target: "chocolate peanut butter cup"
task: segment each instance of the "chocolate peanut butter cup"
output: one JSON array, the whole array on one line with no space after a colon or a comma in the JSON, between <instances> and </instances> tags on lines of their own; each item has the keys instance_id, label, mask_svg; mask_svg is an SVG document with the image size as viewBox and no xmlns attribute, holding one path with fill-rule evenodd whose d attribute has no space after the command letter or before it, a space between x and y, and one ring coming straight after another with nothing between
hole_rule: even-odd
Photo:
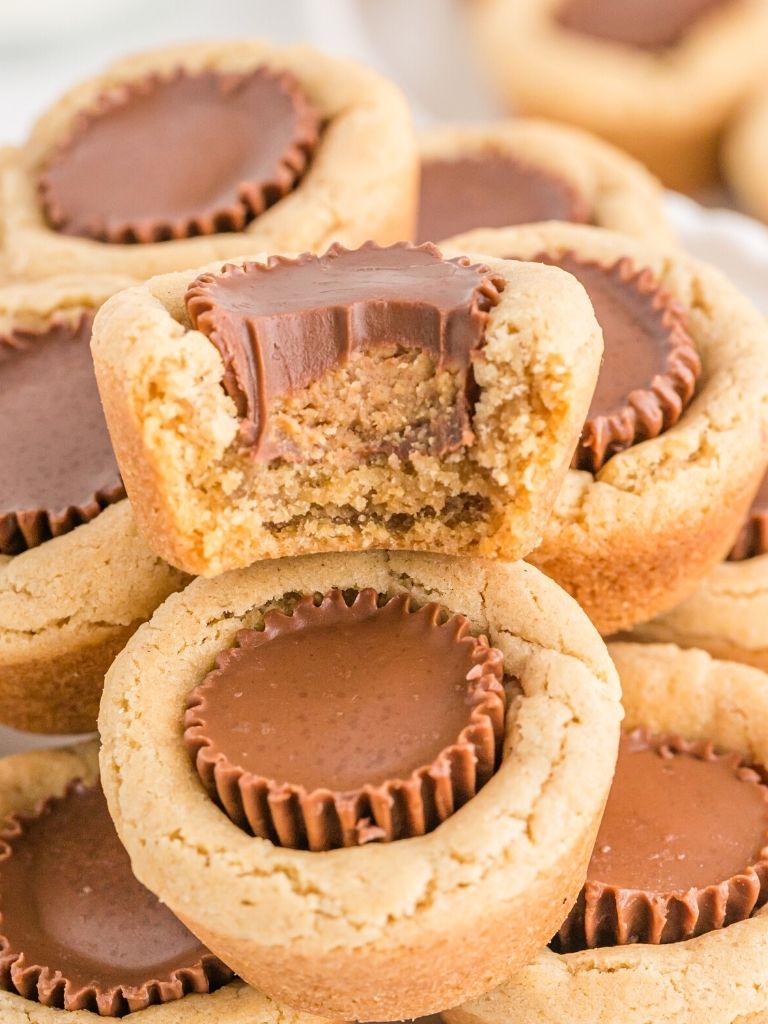
<instances>
[{"instance_id":1,"label":"chocolate peanut butter cup","mask_svg":"<svg viewBox=\"0 0 768 1024\"><path fill-rule=\"evenodd\" d=\"M748 918L768 900L768 789L757 772L744 764L738 754L716 752L711 743L690 743L677 736L655 735L640 729L623 735L616 773L582 893L553 943L558 952L632 943L668 943L685 940Z\"/></svg>"},{"instance_id":2,"label":"chocolate peanut butter cup","mask_svg":"<svg viewBox=\"0 0 768 1024\"><path fill-rule=\"evenodd\" d=\"M47 799L34 815L11 817L0 832L0 987L32 1001L64 1010L86 1010L114 1018L180 998L187 994L210 992L233 979L232 972L207 950L166 907L137 881L131 870L129 858L118 839L100 785L88 786L72 782L64 796Z\"/></svg>"},{"instance_id":3,"label":"chocolate peanut butter cup","mask_svg":"<svg viewBox=\"0 0 768 1024\"><path fill-rule=\"evenodd\" d=\"M754 499L748 516L739 534L729 555L729 561L740 561L768 553L768 473L763 479L757 494Z\"/></svg>"},{"instance_id":4,"label":"chocolate peanut butter cup","mask_svg":"<svg viewBox=\"0 0 768 1024\"><path fill-rule=\"evenodd\" d=\"M106 506L123 498L125 494L110 442L95 381L89 345L93 315L88 312L76 320L54 320L41 332L18 329L0 336L0 430L3 440L0 450L0 554L16 555L95 518Z\"/></svg>"},{"instance_id":5,"label":"chocolate peanut butter cup","mask_svg":"<svg viewBox=\"0 0 768 1024\"><path fill-rule=\"evenodd\" d=\"M39 173L38 184L43 209L51 226L62 233L115 243L147 243L240 230L294 188L305 172L319 136L319 117L308 102L297 80L290 74L263 66L239 74L207 70L192 72L180 68L167 77L156 74L112 87L76 118L71 133L50 156Z\"/></svg>"},{"instance_id":6,"label":"chocolate peanut butter cup","mask_svg":"<svg viewBox=\"0 0 768 1024\"><path fill-rule=\"evenodd\" d=\"M549 220L587 222L591 216L587 202L571 183L542 167L522 161L508 154L487 152L429 159L422 163L421 185L417 238L419 242L435 242L472 229L502 227Z\"/></svg>"},{"instance_id":7,"label":"chocolate peanut butter cup","mask_svg":"<svg viewBox=\"0 0 768 1024\"><path fill-rule=\"evenodd\" d=\"M467 258L444 259L434 246L399 243L386 248L370 242L354 251L335 244L322 257L306 254L296 259L273 257L267 262L225 266L221 272L203 274L190 284L185 299L193 325L207 335L222 355L224 366L223 386L233 400L241 420L241 438L259 460L310 461L311 445L301 434L300 414L285 428L285 417L275 413L275 402L305 388L330 373L370 354L424 353L432 360L434 374L454 374L455 382L442 381L436 399L441 404L426 421L422 408L417 420L387 431L376 424L358 424L354 432L364 455L407 457L414 450L441 455L472 444L471 411L474 392L472 357L481 348L489 311L497 302L504 283L484 265L471 265Z\"/></svg>"},{"instance_id":8,"label":"chocolate peanut butter cup","mask_svg":"<svg viewBox=\"0 0 768 1024\"><path fill-rule=\"evenodd\" d=\"M565 0L557 12L557 23L568 29L593 38L650 51L662 51L679 45L699 20L718 8L733 2L733 0Z\"/></svg>"},{"instance_id":9,"label":"chocolate peanut butter cup","mask_svg":"<svg viewBox=\"0 0 768 1024\"><path fill-rule=\"evenodd\" d=\"M490 778L500 763L505 709L502 656L483 636L472 636L465 616L449 614L434 602L417 609L407 594L385 599L370 588L353 594L332 590L317 604L311 595L300 599L289 615L273 608L264 615L264 630L241 630L235 646L217 656L216 667L189 695L184 737L205 788L238 826L282 846L319 850L401 839L429 832L467 802Z\"/></svg>"},{"instance_id":10,"label":"chocolate peanut butter cup","mask_svg":"<svg viewBox=\"0 0 768 1024\"><path fill-rule=\"evenodd\" d=\"M605 346L603 362L588 416L573 459L573 467L596 473L613 455L638 443L658 436L677 422L693 396L701 368L701 362L694 342L687 330L685 310L669 291L661 287L650 269L636 269L630 259L623 258L610 265L583 259L571 251L557 256L544 253L535 257L538 261L559 267L575 276L587 290L603 333Z\"/></svg>"}]
</instances>

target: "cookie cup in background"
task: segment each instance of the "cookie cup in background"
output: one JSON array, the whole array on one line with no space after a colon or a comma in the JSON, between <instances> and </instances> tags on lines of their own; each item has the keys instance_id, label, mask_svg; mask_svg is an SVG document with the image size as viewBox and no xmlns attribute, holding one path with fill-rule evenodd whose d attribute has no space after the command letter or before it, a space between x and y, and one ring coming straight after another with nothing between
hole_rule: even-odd
<instances>
[{"instance_id":1,"label":"cookie cup in background","mask_svg":"<svg viewBox=\"0 0 768 1024\"><path fill-rule=\"evenodd\" d=\"M663 194L660 184L642 165L618 149L587 132L563 124L532 118L517 118L478 126L466 124L436 126L421 134L422 187L421 200L423 222L419 225L417 239L434 241L472 229L484 227L503 227L542 220L574 220L625 233L657 244L673 244L674 234L663 208Z\"/></svg>"},{"instance_id":2,"label":"cookie cup in background","mask_svg":"<svg viewBox=\"0 0 768 1024\"><path fill-rule=\"evenodd\" d=\"M669 45L642 47L579 31L560 23L558 15L569 7L568 0L476 0L468 6L479 54L504 101L523 114L554 118L593 131L641 160L670 187L688 191L709 183L717 177L719 137L729 118L765 75L764 55L768 34L768 7L760 0L708 4L691 25ZM625 17L623 27L648 25L656 28L661 19L638 13ZM588 5L580 3L580 11L589 11Z\"/></svg>"},{"instance_id":3,"label":"cookie cup in background","mask_svg":"<svg viewBox=\"0 0 768 1024\"><path fill-rule=\"evenodd\" d=\"M0 821L11 815L31 816L48 799L63 796L74 783L81 782L89 788L99 780L98 743L93 741L72 747L29 752L0 759ZM322 1024L320 1019L293 1012L235 979L213 992L187 994L180 999L128 1013L119 1019L135 1024L209 1024L213 1019L219 1024ZM67 1010L41 1004L10 991L0 991L0 1016L4 1024L90 1024L113 1019L88 1010Z\"/></svg>"},{"instance_id":4,"label":"cookie cup in background","mask_svg":"<svg viewBox=\"0 0 768 1024\"><path fill-rule=\"evenodd\" d=\"M48 372L63 419L52 423L52 436L42 439L48 469L35 475L36 443L27 434L7 389L2 407L10 410L19 433L14 443L9 424L5 434L2 520L7 524L0 553L0 722L19 729L67 734L94 730L104 673L131 634L170 593L184 585L188 579L152 553L138 535L129 504L124 497L115 466L113 483L80 506L85 490L50 511L50 515L14 511L13 481L23 488L19 500L32 501L55 462L58 439L73 460L72 473L88 461L89 444L93 441L103 462L95 487L109 477L109 449L89 360L87 333L73 343L64 336L47 340L49 333L91 317L103 300L130 281L124 278L93 275L88 277L61 277L42 283L0 287L0 338L13 340L14 332L22 332L23 344L32 353L36 344L47 346L52 362L40 361L31 377L16 374L14 348L4 347L6 389L17 381L26 388L22 398L29 421L38 417L38 410L28 403L40 402ZM57 364L54 347L74 343L85 350ZM84 454L78 455L74 430L83 415ZM20 458L25 471L13 470L13 458Z\"/></svg>"},{"instance_id":5,"label":"cookie cup in background","mask_svg":"<svg viewBox=\"0 0 768 1024\"><path fill-rule=\"evenodd\" d=\"M749 213L768 222L768 185L765 180L764 168L768 146L768 89L762 88L738 114L726 137L723 152L723 169L727 183L741 206Z\"/></svg>"},{"instance_id":6,"label":"cookie cup in background","mask_svg":"<svg viewBox=\"0 0 768 1024\"><path fill-rule=\"evenodd\" d=\"M693 398L682 410L678 422L655 437L612 455L597 472L570 469L539 547L528 558L572 594L604 635L663 613L687 596L730 549L763 474L768 413L768 328L765 320L720 272L676 250L659 249L620 234L583 226L553 223L470 233L442 242L447 253L466 249L529 260L546 253L555 260L567 254L608 267L627 257L635 270L651 269L654 279L684 311L688 332L700 357L701 371ZM636 380L631 385L641 387L650 382Z\"/></svg>"},{"instance_id":7,"label":"cookie cup in background","mask_svg":"<svg viewBox=\"0 0 768 1024\"><path fill-rule=\"evenodd\" d=\"M491 993L445 1013L447 1024L547 1024L583 1017L597 1024L644 1024L649 1020L662 1024L762 1024L768 1015L768 912L765 905L750 918L687 940L660 945L636 944L557 954L548 949ZM628 730L644 726L656 733L680 735L691 741L711 741L717 748L740 753L749 764L768 766L768 677L751 667L713 660L703 651L683 651L673 645L614 643L608 646L620 675Z\"/></svg>"},{"instance_id":8,"label":"cookie cup in background","mask_svg":"<svg viewBox=\"0 0 768 1024\"><path fill-rule=\"evenodd\" d=\"M383 243L410 236L413 227L418 179L417 148L406 102L394 85L359 64L329 57L306 47L278 47L266 41L242 40L227 42L185 44L122 59L97 76L74 87L37 120L25 145L0 164L0 236L10 275L28 279L75 271L118 272L143 277L262 249L270 252L322 250L335 240L354 245L373 237ZM273 74L290 73L318 118L320 136L297 185L239 230L219 230L219 222L228 217L227 208L191 232L199 237L175 237L133 245L62 233L50 224L41 205L37 179L50 158L90 116L127 91L148 88L147 83L208 73L220 76L224 94L236 77L264 66ZM164 138L144 140L146 145L170 146ZM199 160L208 162L212 154L200 151ZM293 166L297 155L292 151L287 160ZM192 176L185 170L180 185ZM147 229L145 218L135 230ZM195 198L188 200L193 216Z\"/></svg>"},{"instance_id":9,"label":"cookie cup in background","mask_svg":"<svg viewBox=\"0 0 768 1024\"><path fill-rule=\"evenodd\" d=\"M557 926L580 889L615 764L620 714L617 680L601 640L575 603L531 566L401 553L376 552L351 555L335 554L266 562L210 580L199 580L169 600L135 636L109 672L100 714L102 779L111 812L138 877L245 980L294 1007L349 1019L401 1019L429 1013L490 989L536 951ZM372 588L380 595L410 594L418 605L431 601L468 617L473 632L483 633L503 653L505 676L513 678L501 766L480 791L432 832L412 838L316 853L280 847L242 831L214 804L202 784L182 735L187 698L243 627L260 627L264 607L293 606L301 594L323 594L334 588L346 593Z\"/></svg>"}]
</instances>

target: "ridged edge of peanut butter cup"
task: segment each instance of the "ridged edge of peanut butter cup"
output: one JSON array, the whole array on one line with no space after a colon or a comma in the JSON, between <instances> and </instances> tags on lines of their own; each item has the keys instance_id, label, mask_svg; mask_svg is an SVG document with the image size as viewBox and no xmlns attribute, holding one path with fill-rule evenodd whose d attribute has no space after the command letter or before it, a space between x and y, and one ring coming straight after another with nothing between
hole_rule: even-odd
<instances>
[{"instance_id":1,"label":"ridged edge of peanut butter cup","mask_svg":"<svg viewBox=\"0 0 768 1024\"><path fill-rule=\"evenodd\" d=\"M298 79L289 72L262 64L248 72L226 72L208 68L192 72L181 65L169 73L152 72L144 77L117 84L101 93L88 108L78 112L68 135L55 147L38 176L38 191L43 211L53 228L63 233L115 244L146 244L244 230L248 223L291 192L303 176L319 141L321 126L319 116L307 99ZM60 160L64 159L94 122L128 105L136 97L144 97L175 81L207 75L217 76L223 83L241 81L255 75L274 81L292 102L295 118L293 138L268 178L260 181L242 181L236 185L237 198L226 207L182 219L150 219L111 225L98 218L91 223L74 226L51 178L50 169Z\"/></svg>"},{"instance_id":2,"label":"ridged edge of peanut butter cup","mask_svg":"<svg viewBox=\"0 0 768 1024\"><path fill-rule=\"evenodd\" d=\"M399 614L421 616L429 628L453 630L455 643L473 644L472 658L474 665L467 678L468 722L453 743L405 778L391 779L376 785L367 784L347 793L321 788L308 791L304 786L276 780L244 770L217 749L206 734L207 693L232 656L232 651L249 643L262 630L241 630L236 637L236 646L218 654L215 669L190 693L187 704L184 738L204 787L235 825L250 833L285 847L320 851L360 845L373 841L391 841L425 834L435 828L473 797L495 772L501 759L506 705L501 652L490 646L485 636L472 637L468 620L463 615L447 615L442 607L432 602L415 609L410 595L397 595L383 601L373 589L360 590L349 605L341 591L332 591L317 604L312 596L302 597L289 615L275 608L264 615L264 629L281 631L297 613L311 622L343 621L355 613L395 605Z\"/></svg>"},{"instance_id":3,"label":"ridged edge of peanut butter cup","mask_svg":"<svg viewBox=\"0 0 768 1024\"><path fill-rule=\"evenodd\" d=\"M768 833L758 859L743 871L719 883L672 892L648 892L587 880L575 905L553 941L556 952L566 953L593 948L641 943L657 945L687 940L747 919L768 897ZM633 734L647 741L649 748L690 756L706 761L730 764L738 778L748 784L765 785L758 772L744 763L743 757L735 753L718 754L710 741L691 742L677 735L652 735L648 729L637 729Z\"/></svg>"},{"instance_id":4,"label":"ridged edge of peanut butter cup","mask_svg":"<svg viewBox=\"0 0 768 1024\"><path fill-rule=\"evenodd\" d=\"M651 268L636 269L631 257L622 257L610 264L582 257L572 249L555 256L544 251L535 257L537 261L559 266L569 260L579 265L600 270L622 287L631 288L647 302L650 310L661 315L661 324L666 334L666 352L663 369L650 380L630 392L625 403L615 409L588 415L572 460L572 467L597 473L612 456L644 441L656 438L678 422L694 395L697 381L701 372L701 361L695 344L688 330L686 309L668 289L662 286Z\"/></svg>"}]
</instances>

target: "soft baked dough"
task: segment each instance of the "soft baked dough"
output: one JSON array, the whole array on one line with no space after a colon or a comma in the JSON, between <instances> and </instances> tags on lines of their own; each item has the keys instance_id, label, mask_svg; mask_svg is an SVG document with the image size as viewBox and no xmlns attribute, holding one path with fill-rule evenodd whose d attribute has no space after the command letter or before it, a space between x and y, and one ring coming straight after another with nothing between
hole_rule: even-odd
<instances>
[{"instance_id":1,"label":"soft baked dough","mask_svg":"<svg viewBox=\"0 0 768 1024\"><path fill-rule=\"evenodd\" d=\"M678 46L658 54L577 33L560 26L554 17L563 0L474 0L468 6L479 54L504 100L518 112L565 121L597 133L637 157L671 187L690 190L712 181L717 175L719 135L730 117L765 75L765 55L768 44L768 5L762 0L733 0L698 20Z\"/></svg>"},{"instance_id":2,"label":"soft baked dough","mask_svg":"<svg viewBox=\"0 0 768 1024\"><path fill-rule=\"evenodd\" d=\"M51 796L62 796L69 783L77 779L93 785L98 778L98 743L93 741L72 747L28 752L0 759L0 822L9 814L32 813L40 802ZM188 995L179 1000L129 1014L119 1019L128 1024L225 1024L325 1024L322 1019L292 1011L239 981L234 981L213 993ZM13 993L0 991L0 1018L3 1024L91 1024L111 1019L86 1010L69 1011L43 1006Z\"/></svg>"},{"instance_id":3,"label":"soft baked dough","mask_svg":"<svg viewBox=\"0 0 768 1024\"><path fill-rule=\"evenodd\" d=\"M547 949L493 992L443 1014L448 1024L561 1024L565 1021L595 1024L764 1024L768 1017L768 906L749 919L686 941L664 945L637 944L558 955ZM653 731L678 733L692 740L711 740L719 747L741 753L751 762L768 766L768 676L751 667L713 660L701 650L684 651L672 645L613 644L608 645L621 679L627 727L649 726Z\"/></svg>"},{"instance_id":4,"label":"soft baked dough","mask_svg":"<svg viewBox=\"0 0 768 1024\"><path fill-rule=\"evenodd\" d=\"M327 554L262 563L210 580L198 580L166 602L133 638L108 673L100 717L102 778L110 809L138 876L211 948L251 984L299 1009L362 1020L402 1019L433 1012L491 988L532 955L555 930L581 886L614 768L619 734L620 702L615 670L598 635L576 604L532 566L404 553ZM506 672L518 679L508 714L504 757L500 770L476 796L433 832L416 838L318 853L279 848L236 827L208 797L184 743L182 726L186 697L241 628L259 626L265 606L291 607L299 595L333 589L374 587L380 594L412 593L418 602L432 600L462 614L504 654Z\"/></svg>"},{"instance_id":5,"label":"soft baked dough","mask_svg":"<svg viewBox=\"0 0 768 1024\"><path fill-rule=\"evenodd\" d=\"M426 453L411 460L361 460L340 471L325 456L309 464L284 461L261 465L239 444L236 408L221 386L225 364L208 337L192 329L183 298L188 284L207 268L161 276L117 296L100 310L95 322L92 344L98 382L117 458L142 532L156 553L188 572L210 576L255 560L322 551L397 548L515 558L524 556L537 544L576 443L597 376L603 340L583 288L556 268L479 258L507 281L498 304L491 309L479 358L472 362L479 393L472 420L476 443L446 460ZM482 516L471 509L451 523L451 502L462 502L465 492L482 496L489 508ZM333 396L328 419L352 416L341 397ZM329 451L333 444L329 427L322 438ZM410 528L401 528L400 517L411 516Z\"/></svg>"},{"instance_id":6,"label":"soft baked dough","mask_svg":"<svg viewBox=\"0 0 768 1024\"><path fill-rule=\"evenodd\" d=\"M327 56L305 46L280 47L259 39L224 42L190 43L121 59L98 76L80 83L60 98L37 122L24 146L0 161L0 237L8 270L14 276L27 279L74 271L128 273L141 278L251 251L322 250L335 240L353 246L371 238L386 243L409 237L414 227L419 159L408 104L393 84L359 64ZM146 244L113 244L64 235L47 226L36 192L36 174L50 151L67 136L79 111L90 107L104 89L157 72L168 72L180 67L194 72L203 69L243 72L264 64L292 72L327 124L311 165L298 187L256 219L244 231Z\"/></svg>"},{"instance_id":7,"label":"soft baked dough","mask_svg":"<svg viewBox=\"0 0 768 1024\"><path fill-rule=\"evenodd\" d=\"M131 634L169 594L184 585L188 578L153 554L139 535L127 500L108 507L90 522L14 557L0 556L0 723L37 732L78 733L94 730L104 673ZM62 277L39 283L0 287L0 334L18 328L42 332L53 319L78 319L83 312L97 308L104 299L131 281L122 277L93 276Z\"/></svg>"},{"instance_id":8,"label":"soft baked dough","mask_svg":"<svg viewBox=\"0 0 768 1024\"><path fill-rule=\"evenodd\" d=\"M676 249L660 249L619 234L585 226L551 223L517 228L470 232L443 242L444 250L484 252L526 259L545 251L556 254L572 250L579 256L609 264L627 255L638 268L651 267L660 281L689 311L688 326L704 365L695 396L676 425L659 436L613 456L596 474L570 469L545 530L543 542L528 558L573 594L604 635L624 629L667 610L686 597L729 551L764 472L768 419L768 326L765 320L722 274Z\"/></svg>"},{"instance_id":9,"label":"soft baked dough","mask_svg":"<svg viewBox=\"0 0 768 1024\"><path fill-rule=\"evenodd\" d=\"M638 162L622 151L588 132L566 125L540 119L520 117L483 125L468 124L437 126L423 133L420 140L422 161L488 153L504 155L514 158L524 165L540 168L569 183L585 200L591 212L591 221L597 226L626 233L659 244L674 244L675 235L663 209L663 193L659 182Z\"/></svg>"}]
</instances>

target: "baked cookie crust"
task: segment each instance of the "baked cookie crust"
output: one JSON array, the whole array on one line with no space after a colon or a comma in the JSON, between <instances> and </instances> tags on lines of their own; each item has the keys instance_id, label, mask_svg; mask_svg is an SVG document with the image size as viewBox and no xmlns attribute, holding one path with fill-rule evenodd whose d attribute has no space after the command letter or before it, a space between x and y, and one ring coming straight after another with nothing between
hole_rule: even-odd
<instances>
[{"instance_id":1,"label":"baked cookie crust","mask_svg":"<svg viewBox=\"0 0 768 1024\"><path fill-rule=\"evenodd\" d=\"M746 211L768 222L768 186L765 175L765 169L768 150L768 90L762 89L738 115L726 137L723 152L723 168L727 182L739 202Z\"/></svg>"},{"instance_id":2,"label":"baked cookie crust","mask_svg":"<svg viewBox=\"0 0 768 1024\"><path fill-rule=\"evenodd\" d=\"M715 567L705 578L694 593L667 613L636 627L630 638L646 642L669 642L685 648L694 647L705 649L714 657L748 664L768 672L768 635L765 628L768 618L768 555L761 555L742 561L725 561Z\"/></svg>"},{"instance_id":3,"label":"baked cookie crust","mask_svg":"<svg viewBox=\"0 0 768 1024\"><path fill-rule=\"evenodd\" d=\"M78 733L94 730L104 673L131 634L169 594L184 585L188 578L156 557L140 538L127 500L105 508L94 520L12 557L0 556L0 721L9 726L37 732ZM37 284L9 285L0 290L0 333L13 327L36 331L44 330L52 319L77 319L130 281L121 277L62 277Z\"/></svg>"},{"instance_id":4,"label":"baked cookie crust","mask_svg":"<svg viewBox=\"0 0 768 1024\"><path fill-rule=\"evenodd\" d=\"M523 165L540 168L568 182L587 203L595 225L660 244L673 244L676 239L663 209L663 194L659 182L639 163L620 150L586 131L542 119L521 117L482 126L464 125L439 126L422 133L420 140L422 161L480 154L497 154L518 159Z\"/></svg>"},{"instance_id":5,"label":"baked cookie crust","mask_svg":"<svg viewBox=\"0 0 768 1024\"><path fill-rule=\"evenodd\" d=\"M347 471L319 472L305 482L289 462L258 470L248 449L239 445L236 407L222 389L223 361L210 339L192 328L183 298L187 287L200 273L222 265L160 277L124 292L102 308L95 322L92 346L99 386L115 450L140 529L157 554L188 572L207 576L263 559L328 550L399 548L517 558L534 548L568 463L596 380L602 343L591 307L581 286L557 269L482 258L507 283L498 303L490 310L481 356L472 366L480 392L471 425L477 439L457 464L422 455L419 466L393 457L385 463L361 462ZM485 518L470 515L446 529L448 502L476 487L492 504ZM333 508L374 509L377 501L385 511L381 516L367 515L361 526L334 513ZM391 512L413 514L413 526L402 532L389 527ZM427 504L438 512L430 517L419 514Z\"/></svg>"},{"instance_id":6,"label":"baked cookie crust","mask_svg":"<svg viewBox=\"0 0 768 1024\"><path fill-rule=\"evenodd\" d=\"M416 142L406 102L394 85L357 63L331 58L304 46L280 47L258 40L187 44L141 54L118 61L101 74L74 87L38 119L25 145L0 161L0 237L9 275L31 280L69 272L118 272L140 278L239 255L247 251L322 250L335 240L353 246L371 238L386 243L410 236L414 224L418 170ZM64 235L48 227L36 195L36 175L47 155L67 136L79 112L90 107L105 88L182 68L192 72L210 69L226 72L246 72L263 64L292 72L327 125L310 167L298 187L256 219L243 231L145 244L112 244Z\"/></svg>"},{"instance_id":7,"label":"baked cookie crust","mask_svg":"<svg viewBox=\"0 0 768 1024\"><path fill-rule=\"evenodd\" d=\"M638 158L671 187L686 190L702 186L717 177L719 135L730 117L765 75L765 46L768 41L768 7L760 0L744 0L723 5L696 22L677 46L659 53L592 38L559 26L554 16L564 0L475 0L468 6L479 53L504 100L520 112L564 121L595 132Z\"/></svg>"},{"instance_id":8,"label":"baked cookie crust","mask_svg":"<svg viewBox=\"0 0 768 1024\"><path fill-rule=\"evenodd\" d=\"M109 671L100 715L102 778L110 809L138 877L244 979L295 1007L351 1019L398 1019L425 1014L491 988L535 951L575 898L583 877L615 762L620 716L617 680L602 642L575 603L533 567L405 553L376 552L325 555L266 562L210 580L200 580L167 601L136 635ZM181 727L187 696L240 628L258 626L262 608L296 600L300 594L334 589L374 588L381 594L411 593L418 602L434 601L461 613L505 655L505 671L519 680L507 718L505 752L500 770L473 799L430 834L389 844L371 844L319 853L280 848L243 832L221 812L205 793L183 740Z\"/></svg>"},{"instance_id":9,"label":"baked cookie crust","mask_svg":"<svg viewBox=\"0 0 768 1024\"><path fill-rule=\"evenodd\" d=\"M71 782L79 779L91 786L98 780L98 742L93 741L70 747L29 752L0 759L0 821L10 814L31 813L40 802L51 796L62 796ZM120 1019L130 1024L148 1022L155 1024L209 1024L214 1020L219 1024L323 1024L322 1019L291 1011L239 981L234 981L213 993L187 995L183 999L130 1013ZM68 1011L44 1006L13 993L0 991L0 1015L4 1024L86 1024L107 1019L87 1010Z\"/></svg>"},{"instance_id":10,"label":"baked cookie crust","mask_svg":"<svg viewBox=\"0 0 768 1024\"><path fill-rule=\"evenodd\" d=\"M635 944L559 955L546 950L492 993L443 1014L448 1024L552 1024L556 1022L588 1020L593 1024L644 1024L651 1019L658 1024L762 1024L768 1017L768 907L763 907L752 918L686 941L665 945ZM627 729L647 725L652 731L680 734L691 740L710 740L722 748L739 752L751 763L768 764L768 677L754 668L711 659L706 653L696 650L683 651L674 646L615 643L608 646L621 678Z\"/></svg>"},{"instance_id":11,"label":"baked cookie crust","mask_svg":"<svg viewBox=\"0 0 768 1024\"><path fill-rule=\"evenodd\" d=\"M526 259L546 251L555 255L567 251L608 264L628 255L638 268L651 267L662 285L688 309L688 328L701 356L703 369L695 397L676 425L657 437L616 454L595 474L570 469L541 543L528 559L570 591L604 635L651 619L684 599L727 553L741 524L764 471L764 444L768 403L768 336L765 320L719 272L676 250L659 249L618 234L588 227L552 223L522 228L472 232L444 242L445 250L459 251L469 247L475 251Z\"/></svg>"}]
</instances>

